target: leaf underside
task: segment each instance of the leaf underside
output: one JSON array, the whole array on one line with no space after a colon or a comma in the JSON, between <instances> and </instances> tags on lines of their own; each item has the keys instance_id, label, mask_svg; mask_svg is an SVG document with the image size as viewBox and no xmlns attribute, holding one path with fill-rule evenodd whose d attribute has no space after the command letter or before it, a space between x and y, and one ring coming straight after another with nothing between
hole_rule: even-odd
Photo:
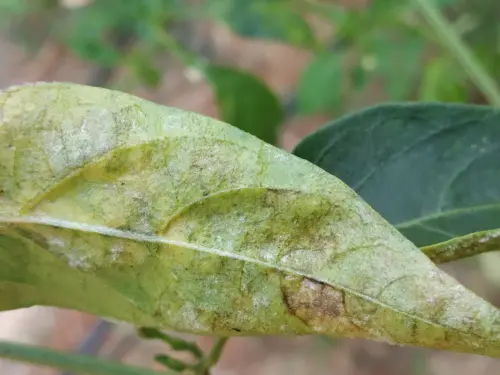
<instances>
[{"instance_id":1,"label":"leaf underside","mask_svg":"<svg viewBox=\"0 0 500 375\"><path fill-rule=\"evenodd\" d=\"M319 334L372 339L495 356L500 356L500 312L439 269L418 248L395 229L340 180L308 162L276 148L236 128L207 117L151 103L123 93L72 84L55 83L13 87L0 94L0 309L11 309L39 304L77 309L139 325L216 335Z\"/></svg>"}]
</instances>

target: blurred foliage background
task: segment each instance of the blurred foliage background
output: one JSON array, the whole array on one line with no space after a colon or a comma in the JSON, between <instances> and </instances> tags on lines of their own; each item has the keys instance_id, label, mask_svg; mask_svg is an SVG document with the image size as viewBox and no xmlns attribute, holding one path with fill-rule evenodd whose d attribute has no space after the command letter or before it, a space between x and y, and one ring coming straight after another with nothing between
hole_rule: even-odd
<instances>
[{"instance_id":1,"label":"blurred foliage background","mask_svg":"<svg viewBox=\"0 0 500 375\"><path fill-rule=\"evenodd\" d=\"M412 0L75 0L0 0L0 87L33 80L64 80L122 90L153 100L218 117L268 142L290 150L300 138L330 120L364 106L389 101L433 101L487 104L488 100L454 55L442 42ZM290 339L274 338L232 339L217 373L224 374L368 374L372 375L435 374L499 374L500 366L498 360L462 355L388 346L384 344L311 338ZM496 83L500 77L500 3L496 0L433 0ZM51 334L41 334L50 346L84 350L121 359L135 363L148 361L153 347L141 347L128 327L113 326L114 337L109 325L87 336L95 320L68 312L57 312L58 316L50 326ZM461 281L498 305L500 294L491 281L498 278L498 260L491 254L480 258L488 277L481 276L475 260L461 261L447 268ZM37 312L22 329L31 330L48 316ZM27 372L18 368L13 374L43 374L39 370Z\"/></svg>"},{"instance_id":2,"label":"blurred foliage background","mask_svg":"<svg viewBox=\"0 0 500 375\"><path fill-rule=\"evenodd\" d=\"M156 0L129 1L125 0L20 0L1 0L0 5L0 18L3 29L30 54L37 54L48 39L56 41L82 60L104 69L101 85L109 85L111 70L118 67L126 68L129 74L127 85L129 90L138 85L154 89L161 83L162 72L168 67L162 65L162 55L171 54L186 66L198 71L214 90L222 116L227 122L253 133L272 144L276 142L276 134L286 115L324 113L335 115L345 113L352 99L374 82L380 83L384 100L416 100L484 103L485 99L470 80L453 55L442 47L427 23L420 15L414 2L405 0L377 0L358 2L299 0L210 0L206 1ZM281 97L256 76L218 60L208 44L195 35L196 25L206 21L223 25L239 36L286 44L311 52L314 58L304 67L294 90ZM495 77L500 76L500 30L497 18L500 10L500 3L492 0L435 0L457 32L476 54L489 72Z\"/></svg>"}]
</instances>

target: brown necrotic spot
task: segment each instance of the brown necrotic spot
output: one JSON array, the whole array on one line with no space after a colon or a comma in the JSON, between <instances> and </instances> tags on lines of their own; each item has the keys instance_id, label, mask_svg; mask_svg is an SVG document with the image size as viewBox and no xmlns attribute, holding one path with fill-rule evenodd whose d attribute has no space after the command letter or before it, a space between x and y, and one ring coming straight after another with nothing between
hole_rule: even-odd
<instances>
[{"instance_id":1,"label":"brown necrotic spot","mask_svg":"<svg viewBox=\"0 0 500 375\"><path fill-rule=\"evenodd\" d=\"M281 288L283 301L289 313L297 317L307 325L313 328L322 329L332 328L340 323L345 314L345 309L344 292L335 289L328 285L305 277L297 276L286 276L282 278Z\"/></svg>"}]
</instances>

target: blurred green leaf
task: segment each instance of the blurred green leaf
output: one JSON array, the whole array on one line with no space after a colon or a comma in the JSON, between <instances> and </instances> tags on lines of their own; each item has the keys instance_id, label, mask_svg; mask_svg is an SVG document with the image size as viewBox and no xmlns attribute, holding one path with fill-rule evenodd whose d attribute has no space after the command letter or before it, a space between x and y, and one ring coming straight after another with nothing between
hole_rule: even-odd
<instances>
[{"instance_id":1,"label":"blurred green leaf","mask_svg":"<svg viewBox=\"0 0 500 375\"><path fill-rule=\"evenodd\" d=\"M53 36L54 25L60 18L60 14L57 0L0 0L0 28L6 31L8 36L14 41L20 44L28 53L37 53L47 38Z\"/></svg>"},{"instance_id":2,"label":"blurred green leaf","mask_svg":"<svg viewBox=\"0 0 500 375\"><path fill-rule=\"evenodd\" d=\"M110 33L120 24L117 16L118 10L112 12L108 9L102 7L103 2L97 1L88 6L69 12L67 21L59 25L59 33L71 50L72 50L83 60L90 61L103 66L112 66L117 64L120 60L120 54L113 45L110 39Z\"/></svg>"},{"instance_id":3,"label":"blurred green leaf","mask_svg":"<svg viewBox=\"0 0 500 375\"><path fill-rule=\"evenodd\" d=\"M407 100L414 89L420 72L425 42L420 36L411 30L403 29L397 30L393 28L389 30L381 30L370 39L370 52L373 56L376 62L375 69L375 73L379 74L384 80L384 89L391 100Z\"/></svg>"},{"instance_id":4,"label":"blurred green leaf","mask_svg":"<svg viewBox=\"0 0 500 375\"><path fill-rule=\"evenodd\" d=\"M466 78L462 69L455 62L445 58L438 57L426 62L424 66L422 79L419 92L419 99L423 101L461 102L468 102L468 87Z\"/></svg>"},{"instance_id":5,"label":"blurred green leaf","mask_svg":"<svg viewBox=\"0 0 500 375\"><path fill-rule=\"evenodd\" d=\"M295 45L303 47L314 47L316 42L314 35L308 23L304 20L300 11L295 9L291 5L289 1L277 0L257 0L253 1L241 0L209 0L210 12L212 16L228 25L232 30L238 34L246 37L267 39L286 42Z\"/></svg>"},{"instance_id":6,"label":"blurred green leaf","mask_svg":"<svg viewBox=\"0 0 500 375\"><path fill-rule=\"evenodd\" d=\"M80 374L95 375L162 375L162 373L145 368L141 368L116 362L109 361L99 358L79 354L62 352L51 349L16 343L0 341L0 357L23 362L44 366L48 366Z\"/></svg>"},{"instance_id":7,"label":"blurred green leaf","mask_svg":"<svg viewBox=\"0 0 500 375\"><path fill-rule=\"evenodd\" d=\"M268 86L260 79L248 73L233 68L213 65L209 65L204 70L204 74L214 89L217 99L222 119L226 122L256 136L262 140L271 144L275 144L277 140L278 130L284 119L284 114L283 109L278 99Z\"/></svg>"},{"instance_id":8,"label":"blurred green leaf","mask_svg":"<svg viewBox=\"0 0 500 375\"><path fill-rule=\"evenodd\" d=\"M350 79L352 86L356 91L360 91L364 89L368 81L367 80L367 72L365 68L359 63L358 63L351 67L350 72Z\"/></svg>"},{"instance_id":9,"label":"blurred green leaf","mask_svg":"<svg viewBox=\"0 0 500 375\"><path fill-rule=\"evenodd\" d=\"M296 155L310 161L341 179L355 190L386 219L394 225L408 238L419 246L429 245L472 233L500 228L500 160L497 153L500 148L500 111L486 107L460 104L428 104L385 105L371 108L335 121L303 140L294 151Z\"/></svg>"},{"instance_id":10,"label":"blurred green leaf","mask_svg":"<svg viewBox=\"0 0 500 375\"><path fill-rule=\"evenodd\" d=\"M180 5L178 0L148 0L142 1L108 0L106 1L94 1L88 6L68 11L66 20L59 24L59 33L74 52L83 59L104 66L111 66L116 65L121 61L122 57L115 45L114 38L117 33L125 33L135 38L143 39L153 47L156 42L148 32L153 25L164 27L166 20L173 16ZM151 85L157 78L153 72L152 66L145 61L138 61L136 68L145 82Z\"/></svg>"},{"instance_id":11,"label":"blurred green leaf","mask_svg":"<svg viewBox=\"0 0 500 375\"><path fill-rule=\"evenodd\" d=\"M298 112L304 114L309 114L317 112L328 112L333 110L339 105L341 101L342 79L343 75L342 70L342 65L344 54L342 51L335 52L323 53L310 62L301 75L298 88L297 97Z\"/></svg>"},{"instance_id":12,"label":"blurred green leaf","mask_svg":"<svg viewBox=\"0 0 500 375\"><path fill-rule=\"evenodd\" d=\"M142 83L150 87L157 87L161 80L162 74L159 68L155 64L153 60L155 58L151 54L147 54L140 51L136 51L136 52L128 56L128 64L131 69L136 76L140 79Z\"/></svg>"}]
</instances>

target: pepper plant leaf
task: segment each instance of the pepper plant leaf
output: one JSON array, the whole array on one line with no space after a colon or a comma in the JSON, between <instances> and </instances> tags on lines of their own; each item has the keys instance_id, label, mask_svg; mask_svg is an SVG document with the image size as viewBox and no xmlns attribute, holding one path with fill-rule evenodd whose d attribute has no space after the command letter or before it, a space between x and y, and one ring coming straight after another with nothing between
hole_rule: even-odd
<instances>
[{"instance_id":1,"label":"pepper plant leaf","mask_svg":"<svg viewBox=\"0 0 500 375\"><path fill-rule=\"evenodd\" d=\"M419 246L426 246L473 233L500 228L500 160L498 156L500 145L500 111L486 106L459 104L412 103L380 105L346 116L326 126L303 140L294 150L294 154L309 161L336 176L351 187L387 220L398 228L406 237Z\"/></svg>"},{"instance_id":2,"label":"pepper plant leaf","mask_svg":"<svg viewBox=\"0 0 500 375\"><path fill-rule=\"evenodd\" d=\"M281 103L273 91L259 78L247 72L224 66L209 64L203 68L203 73L213 88L219 109L221 118L226 122L238 128L255 136L268 143L275 144L278 137L279 129L283 122L285 115Z\"/></svg>"},{"instance_id":3,"label":"pepper plant leaf","mask_svg":"<svg viewBox=\"0 0 500 375\"><path fill-rule=\"evenodd\" d=\"M143 326L222 336L280 334L315 334L365 338L500 357L500 311L439 269L432 261L340 180L316 166L225 123L193 113L158 105L117 91L69 84L54 83L13 87L0 94L0 308L5 309L41 304L77 309Z\"/></svg>"}]
</instances>

